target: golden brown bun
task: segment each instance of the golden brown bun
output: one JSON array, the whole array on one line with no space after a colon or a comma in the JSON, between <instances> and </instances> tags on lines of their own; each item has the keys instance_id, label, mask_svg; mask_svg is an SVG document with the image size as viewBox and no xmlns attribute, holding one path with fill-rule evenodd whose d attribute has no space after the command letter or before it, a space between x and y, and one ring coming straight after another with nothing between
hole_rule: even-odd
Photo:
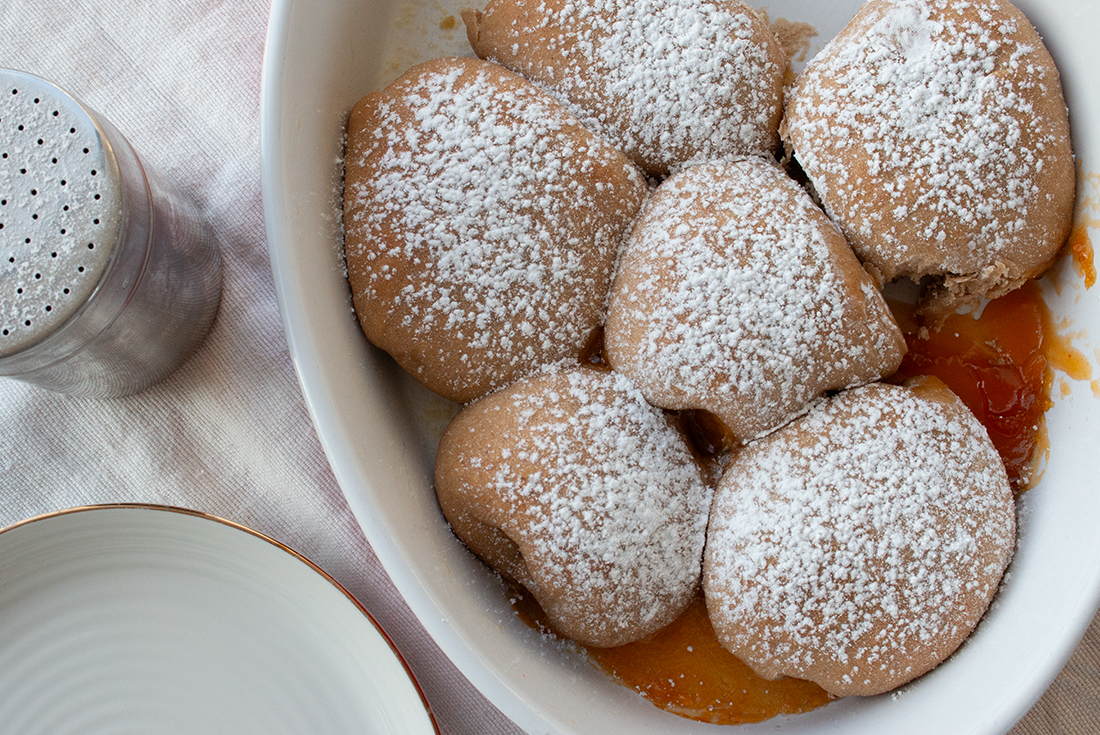
<instances>
[{"instance_id":1,"label":"golden brown bun","mask_svg":"<svg viewBox=\"0 0 1100 735\"><path fill-rule=\"evenodd\" d=\"M697 590L710 492L680 433L619 374L579 367L536 375L465 407L449 426L440 444L436 460L435 485L440 505L454 532L477 554L507 577L527 586L559 633L584 644L603 647L624 644L654 632L679 616Z\"/></svg>"},{"instance_id":2,"label":"golden brown bun","mask_svg":"<svg viewBox=\"0 0 1100 735\"><path fill-rule=\"evenodd\" d=\"M902 277L937 276L934 287L926 294L925 310L936 316L1002 294L1047 270L1069 235L1076 180L1067 113L1057 69L1039 36L1021 12L1004 0L958 3L951 0L869 0L849 24L800 74L787 100L784 135L824 205L872 273L887 281Z\"/></svg>"},{"instance_id":3,"label":"golden brown bun","mask_svg":"<svg viewBox=\"0 0 1100 735\"><path fill-rule=\"evenodd\" d=\"M872 384L818 402L808 414L737 453L720 482L712 508L704 566L704 587L710 616L722 644L767 679L786 675L811 680L835 695L874 695L894 688L930 670L952 653L974 628L992 598L1014 548L1015 524L1013 497L1001 459L982 426L956 396L936 379L921 379L911 387Z\"/></svg>"},{"instance_id":4,"label":"golden brown bun","mask_svg":"<svg viewBox=\"0 0 1100 735\"><path fill-rule=\"evenodd\" d=\"M656 176L687 162L737 155L770 153L777 147L786 57L773 34L752 8L738 0L665 0L644 4L633 0L491 0L483 12L463 12L471 45L480 58L492 59L538 83L567 102L580 119L617 146L648 173Z\"/></svg>"},{"instance_id":5,"label":"golden brown bun","mask_svg":"<svg viewBox=\"0 0 1100 735\"><path fill-rule=\"evenodd\" d=\"M382 92L369 94L355 106L350 117L345 190L345 250L355 309L366 336L432 391L460 403L473 400L551 362L575 358L603 317L618 244L646 194L645 179L621 154L591 134L559 104L521 78L499 66L472 58L438 59L413 67Z\"/></svg>"},{"instance_id":6,"label":"golden brown bun","mask_svg":"<svg viewBox=\"0 0 1100 735\"><path fill-rule=\"evenodd\" d=\"M749 440L789 420L822 392L876 380L896 370L905 352L905 341L885 302L838 231L808 197L779 167L760 158L695 166L667 179L650 198L627 240L611 294L604 349L609 363L636 383L651 403L667 409L706 409L719 417L739 442Z\"/></svg>"}]
</instances>

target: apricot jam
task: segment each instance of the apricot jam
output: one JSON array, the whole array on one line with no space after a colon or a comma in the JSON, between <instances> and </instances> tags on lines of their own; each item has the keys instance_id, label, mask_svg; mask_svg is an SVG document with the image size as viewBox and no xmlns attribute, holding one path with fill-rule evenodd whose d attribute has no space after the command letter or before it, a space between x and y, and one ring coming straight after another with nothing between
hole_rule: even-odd
<instances>
[{"instance_id":1,"label":"apricot jam","mask_svg":"<svg viewBox=\"0 0 1100 735\"><path fill-rule=\"evenodd\" d=\"M1091 288L1096 282L1096 270L1094 262L1094 252L1088 234L1088 224L1083 224L1075 227L1071 233L1069 240L1067 244L1073 259L1074 263L1081 274L1086 288Z\"/></svg>"},{"instance_id":2,"label":"apricot jam","mask_svg":"<svg viewBox=\"0 0 1100 735\"><path fill-rule=\"evenodd\" d=\"M909 350L899 370L890 380L899 383L917 375L932 375L942 380L959 396L986 428L1002 457L1013 488L1019 492L1027 488L1041 432L1043 414L1050 406L1050 361L1045 351L1052 337L1051 319L1037 283L1032 281L1007 295L988 303L977 318L966 314L954 314L936 329L923 328L903 307L894 309L906 337Z\"/></svg>"},{"instance_id":3,"label":"apricot jam","mask_svg":"<svg viewBox=\"0 0 1100 735\"><path fill-rule=\"evenodd\" d=\"M781 714L797 714L822 706L836 698L810 682L789 678L770 682L755 675L750 668L721 646L711 625L703 599L700 593L684 613L670 625L643 640L615 648L587 648L589 656L614 678L663 709L687 718L715 724L741 724L762 721Z\"/></svg>"}]
</instances>

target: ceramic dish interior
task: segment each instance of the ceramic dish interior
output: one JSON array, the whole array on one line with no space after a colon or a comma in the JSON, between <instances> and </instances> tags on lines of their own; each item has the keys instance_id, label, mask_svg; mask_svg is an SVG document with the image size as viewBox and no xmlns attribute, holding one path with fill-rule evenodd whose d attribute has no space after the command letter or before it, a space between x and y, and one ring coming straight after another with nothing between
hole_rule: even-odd
<instances>
[{"instance_id":1,"label":"ceramic dish interior","mask_svg":"<svg viewBox=\"0 0 1100 735\"><path fill-rule=\"evenodd\" d=\"M190 511L158 506L91 506L32 519L0 531L0 731L30 735L152 733L167 735L222 732L266 734L303 732L437 735L438 730L406 665L368 614L334 581L294 552L245 527Z\"/></svg>"},{"instance_id":2,"label":"ceramic dish interior","mask_svg":"<svg viewBox=\"0 0 1100 735\"><path fill-rule=\"evenodd\" d=\"M384 86L412 63L446 54L470 55L458 16L462 0L326 0L276 0L273 5L264 69L262 151L264 202L275 282L290 348L315 425L338 479L366 535L408 603L444 651L489 699L529 732L704 732L713 728L666 714L527 627L514 615L501 585L449 532L430 489L434 441L455 408L421 391L384 355L365 342L354 317L342 264L340 208L342 137L348 111L364 93ZM1100 509L1092 456L1100 430L1100 402L1093 384L1061 375L1047 422L1050 450L1041 481L1020 501L1020 548L1000 595L975 635L941 668L889 696L839 701L813 713L738 728L741 733L998 733L1009 729L1054 679L1093 616L1100 598ZM1100 190L1100 82L1094 53L1100 18L1088 3L1074 0L1023 0L1019 3L1047 41L1061 71L1071 111L1080 182L1077 221L1096 242ZM1100 331L1100 288L1086 290L1067 259L1043 283L1049 306L1075 348L1092 361ZM769 15L808 23L817 30L810 56L849 20L859 0L771 1Z\"/></svg>"}]
</instances>

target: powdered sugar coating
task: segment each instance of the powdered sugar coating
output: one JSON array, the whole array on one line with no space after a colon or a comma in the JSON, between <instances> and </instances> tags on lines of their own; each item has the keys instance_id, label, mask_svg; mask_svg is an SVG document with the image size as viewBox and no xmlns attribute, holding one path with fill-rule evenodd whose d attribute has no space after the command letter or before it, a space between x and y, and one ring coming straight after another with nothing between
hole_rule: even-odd
<instances>
[{"instance_id":1,"label":"powdered sugar coating","mask_svg":"<svg viewBox=\"0 0 1100 735\"><path fill-rule=\"evenodd\" d=\"M734 458L719 485L712 510L705 559L704 586L711 618L722 643L764 677L787 675L810 679L836 695L868 695L887 691L926 672L948 656L972 630L988 605L1012 553L1015 530L1013 498L1001 460L982 426L942 383L931 379L912 387L873 384L818 402L807 415L746 448Z\"/></svg>"},{"instance_id":2,"label":"powdered sugar coating","mask_svg":"<svg viewBox=\"0 0 1100 735\"><path fill-rule=\"evenodd\" d=\"M529 589L559 632L587 645L618 646L657 631L681 613L697 590L710 493L680 433L620 374L581 367L545 372L467 406L449 426L437 453L435 486L442 508L457 535L485 560Z\"/></svg>"},{"instance_id":3,"label":"powdered sugar coating","mask_svg":"<svg viewBox=\"0 0 1100 735\"><path fill-rule=\"evenodd\" d=\"M807 195L775 165L754 158L737 162L697 165L667 179L652 196L627 239L610 299L605 341L609 364L635 381L652 404L668 409L705 409L717 415L738 440L747 441L789 420L824 391L869 382L895 371L905 351L904 340L884 301L838 232Z\"/></svg>"},{"instance_id":4,"label":"powdered sugar coating","mask_svg":"<svg viewBox=\"0 0 1100 735\"><path fill-rule=\"evenodd\" d=\"M471 401L545 364L576 356L603 317L617 246L647 192L643 176L619 153L594 136L554 100L502 67L473 59L441 59L412 68L382 94L369 95L355 107L350 124L345 199L346 254L356 310L368 339L392 354L403 367L437 393L460 402Z\"/></svg>"},{"instance_id":5,"label":"powdered sugar coating","mask_svg":"<svg viewBox=\"0 0 1100 735\"><path fill-rule=\"evenodd\" d=\"M1038 34L1023 15L1006 0L871 0L799 76L786 102L785 134L823 203L867 265L887 281L903 276L944 275L942 288L931 295L941 311L1005 292L1048 268L1067 237L1071 221L1075 179L1067 115L1058 73Z\"/></svg>"},{"instance_id":6,"label":"powdered sugar coating","mask_svg":"<svg viewBox=\"0 0 1100 735\"><path fill-rule=\"evenodd\" d=\"M735 155L771 153L777 145L786 57L772 33L751 7L738 0L491 0L484 12L464 13L471 45L479 57L492 59L539 83L566 103L586 125L615 144L648 173L660 175L687 163Z\"/></svg>"}]
</instances>

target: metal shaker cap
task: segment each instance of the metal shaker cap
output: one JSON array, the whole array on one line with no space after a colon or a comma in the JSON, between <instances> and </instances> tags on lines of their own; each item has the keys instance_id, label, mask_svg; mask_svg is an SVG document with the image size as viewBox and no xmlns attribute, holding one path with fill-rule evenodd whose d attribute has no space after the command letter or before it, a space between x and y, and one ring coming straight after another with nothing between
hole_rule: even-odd
<instances>
[{"instance_id":1,"label":"metal shaker cap","mask_svg":"<svg viewBox=\"0 0 1100 735\"><path fill-rule=\"evenodd\" d=\"M122 185L117 162L96 121L77 102L52 85L29 75L0 69L0 356L15 353L41 341L72 317L85 304L107 269L124 220Z\"/></svg>"},{"instance_id":2,"label":"metal shaker cap","mask_svg":"<svg viewBox=\"0 0 1100 735\"><path fill-rule=\"evenodd\" d=\"M124 136L107 120L52 83L21 71L0 70L0 375L63 393L100 397L118 397L142 390L170 374L200 347L212 325L221 295L221 260L212 232L193 201L168 179L144 164Z\"/></svg>"}]
</instances>

